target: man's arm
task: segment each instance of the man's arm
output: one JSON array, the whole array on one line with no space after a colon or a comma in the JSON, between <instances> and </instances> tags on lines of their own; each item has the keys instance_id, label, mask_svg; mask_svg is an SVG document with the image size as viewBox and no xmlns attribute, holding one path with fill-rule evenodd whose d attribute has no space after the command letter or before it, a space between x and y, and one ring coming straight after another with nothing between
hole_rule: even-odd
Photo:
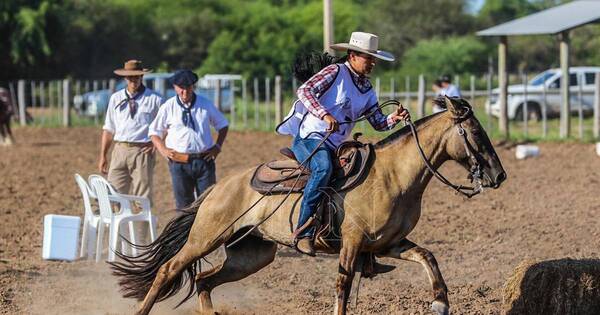
<instances>
[{"instance_id":1,"label":"man's arm","mask_svg":"<svg viewBox=\"0 0 600 315\"><path fill-rule=\"evenodd\" d=\"M161 155L168 159L172 159L174 155L172 149L167 148L165 144L164 139L160 137L157 135L151 135L151 139L154 146L159 152Z\"/></svg>"},{"instance_id":2,"label":"man's arm","mask_svg":"<svg viewBox=\"0 0 600 315\"><path fill-rule=\"evenodd\" d=\"M318 100L318 96L328 89L335 80L339 71L339 65L333 64L322 69L299 87L297 91L297 96L310 113L322 120L328 113Z\"/></svg>"},{"instance_id":3,"label":"man's arm","mask_svg":"<svg viewBox=\"0 0 600 315\"><path fill-rule=\"evenodd\" d=\"M107 130L103 130L103 132L101 138L101 147L98 165L98 170L103 174L107 174L108 172L108 165L106 157L109 150L112 144L113 140L113 134Z\"/></svg>"}]
</instances>

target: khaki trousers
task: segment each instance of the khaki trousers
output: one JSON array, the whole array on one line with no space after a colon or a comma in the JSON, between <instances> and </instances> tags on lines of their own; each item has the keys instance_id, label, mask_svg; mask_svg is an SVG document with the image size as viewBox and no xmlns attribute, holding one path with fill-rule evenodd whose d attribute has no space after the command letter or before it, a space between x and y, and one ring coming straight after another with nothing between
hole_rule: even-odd
<instances>
[{"instance_id":1,"label":"khaki trousers","mask_svg":"<svg viewBox=\"0 0 600 315\"><path fill-rule=\"evenodd\" d=\"M155 153L142 153L142 147L134 146L128 146L125 144L116 143L112 153L108 175L108 180L119 193L128 194L147 197L152 204L152 195L153 173L155 162Z\"/></svg>"}]
</instances>

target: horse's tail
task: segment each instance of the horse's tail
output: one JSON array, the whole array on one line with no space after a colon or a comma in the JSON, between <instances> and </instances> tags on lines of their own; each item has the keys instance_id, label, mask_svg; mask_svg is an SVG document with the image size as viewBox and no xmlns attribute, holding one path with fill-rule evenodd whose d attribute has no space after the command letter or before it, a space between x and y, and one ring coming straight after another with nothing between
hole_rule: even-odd
<instances>
[{"instance_id":1,"label":"horse's tail","mask_svg":"<svg viewBox=\"0 0 600 315\"><path fill-rule=\"evenodd\" d=\"M138 256L130 256L117 252L116 255L124 261L110 263L114 275L120 278L119 283L124 297L142 300L150 289L161 266L177 254L186 243L199 206L204 200L214 186L210 186L192 205L182 210L183 214L171 220L165 227L163 231L155 241L148 245L133 245L143 253ZM195 291L195 276L200 268L199 259L186 267L185 272L180 273L169 283L161 289L158 295L158 302L175 295L189 280L190 287L187 295L177 306L192 297Z\"/></svg>"}]
</instances>

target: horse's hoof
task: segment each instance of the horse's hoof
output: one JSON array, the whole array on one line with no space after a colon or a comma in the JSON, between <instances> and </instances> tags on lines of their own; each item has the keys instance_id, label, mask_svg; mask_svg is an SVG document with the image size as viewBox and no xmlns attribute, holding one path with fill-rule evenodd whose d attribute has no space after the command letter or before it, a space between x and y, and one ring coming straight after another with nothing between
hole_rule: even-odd
<instances>
[{"instance_id":1,"label":"horse's hoof","mask_svg":"<svg viewBox=\"0 0 600 315\"><path fill-rule=\"evenodd\" d=\"M449 307L445 304L442 302L438 301L434 301L431 306L432 311L437 315L449 315Z\"/></svg>"}]
</instances>

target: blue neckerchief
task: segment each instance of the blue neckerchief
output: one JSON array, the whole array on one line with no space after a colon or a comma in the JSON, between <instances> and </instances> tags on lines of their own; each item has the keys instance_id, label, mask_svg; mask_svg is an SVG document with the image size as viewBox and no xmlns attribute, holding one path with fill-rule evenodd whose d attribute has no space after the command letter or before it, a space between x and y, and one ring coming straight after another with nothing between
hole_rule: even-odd
<instances>
[{"instance_id":1,"label":"blue neckerchief","mask_svg":"<svg viewBox=\"0 0 600 315\"><path fill-rule=\"evenodd\" d=\"M191 101L191 106L187 107L182 103L179 97L180 96L176 96L176 100L178 104L182 109L183 110L182 115L182 121L185 126L189 127L195 131L195 124L191 113L191 109L195 106L196 97L195 93L193 93Z\"/></svg>"},{"instance_id":2,"label":"blue neckerchief","mask_svg":"<svg viewBox=\"0 0 600 315\"><path fill-rule=\"evenodd\" d=\"M130 113L132 120L137 112L137 103L136 103L143 95L146 89L144 85L142 84L139 89L137 93L132 97L130 97L128 91L127 93L127 89L124 90L125 96L126 98L117 105L121 111L125 109L125 105L129 105Z\"/></svg>"}]
</instances>

